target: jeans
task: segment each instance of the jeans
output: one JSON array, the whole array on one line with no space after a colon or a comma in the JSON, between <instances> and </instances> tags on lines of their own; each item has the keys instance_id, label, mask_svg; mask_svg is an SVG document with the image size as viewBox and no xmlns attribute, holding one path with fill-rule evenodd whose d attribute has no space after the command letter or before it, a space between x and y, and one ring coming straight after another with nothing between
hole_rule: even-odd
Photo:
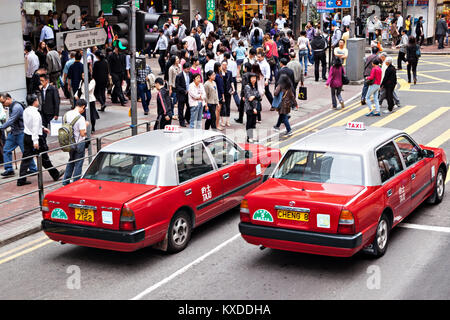
<instances>
[{"instance_id":1,"label":"jeans","mask_svg":"<svg viewBox=\"0 0 450 320\"><path fill-rule=\"evenodd\" d=\"M190 109L190 128L201 129L203 110L203 106L201 102L196 106L191 106Z\"/></svg>"},{"instance_id":2,"label":"jeans","mask_svg":"<svg viewBox=\"0 0 450 320\"><path fill-rule=\"evenodd\" d=\"M363 100L365 101L369 86L370 85L367 85L365 81L364 82L361 95L361 99L363 102Z\"/></svg>"},{"instance_id":3,"label":"jeans","mask_svg":"<svg viewBox=\"0 0 450 320\"><path fill-rule=\"evenodd\" d=\"M73 150L69 152L69 163L67 164L64 176L63 183L64 186L70 183L70 179L74 176L73 181L74 182L81 178L82 168L84 159L85 151L85 143L84 141L74 146ZM70 161L75 161L71 163Z\"/></svg>"},{"instance_id":4,"label":"jeans","mask_svg":"<svg viewBox=\"0 0 450 320\"><path fill-rule=\"evenodd\" d=\"M380 108L378 96L379 96L379 92L380 86L381 85L375 84L369 86L367 93L365 98L370 112L371 110L372 112L372 103L370 99L371 95L375 96L374 97L374 101L377 114L378 113L380 112Z\"/></svg>"},{"instance_id":5,"label":"jeans","mask_svg":"<svg viewBox=\"0 0 450 320\"><path fill-rule=\"evenodd\" d=\"M291 131L291 128L289 123L288 116L287 114L279 114L278 120L276 126L278 129L282 123L284 124L288 133Z\"/></svg>"},{"instance_id":6,"label":"jeans","mask_svg":"<svg viewBox=\"0 0 450 320\"><path fill-rule=\"evenodd\" d=\"M340 103L343 102L343 99L341 95L342 87L335 88L331 87L331 92L332 104L333 108L335 108L337 107L337 103L336 98L336 96Z\"/></svg>"},{"instance_id":7,"label":"jeans","mask_svg":"<svg viewBox=\"0 0 450 320\"><path fill-rule=\"evenodd\" d=\"M151 93L148 89L146 83L138 83L137 86L137 96L142 99L141 100L144 111L145 112L149 112L149 104L151 100Z\"/></svg>"},{"instance_id":8,"label":"jeans","mask_svg":"<svg viewBox=\"0 0 450 320\"><path fill-rule=\"evenodd\" d=\"M303 66L304 71L305 75L307 73L308 61L308 50L300 50L299 53L299 61Z\"/></svg>"},{"instance_id":9,"label":"jeans","mask_svg":"<svg viewBox=\"0 0 450 320\"><path fill-rule=\"evenodd\" d=\"M5 144L3 150L4 164L5 171L13 171L13 168L12 163L7 163L12 161L12 152L19 146L20 150L24 153L24 133L22 133L15 135L9 133L6 139ZM29 165L29 170L35 172L37 171L37 167L34 161L35 160L32 160Z\"/></svg>"}]
</instances>

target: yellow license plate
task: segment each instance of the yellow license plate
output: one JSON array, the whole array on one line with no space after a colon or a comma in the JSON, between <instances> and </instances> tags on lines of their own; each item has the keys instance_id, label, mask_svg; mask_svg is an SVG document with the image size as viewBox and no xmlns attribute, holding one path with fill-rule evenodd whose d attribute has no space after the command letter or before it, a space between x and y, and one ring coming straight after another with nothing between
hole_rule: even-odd
<instances>
[{"instance_id":1,"label":"yellow license plate","mask_svg":"<svg viewBox=\"0 0 450 320\"><path fill-rule=\"evenodd\" d=\"M278 219L292 220L297 221L305 221L305 222L309 221L309 213L303 212L292 211L286 210L277 210L277 215Z\"/></svg>"},{"instance_id":2,"label":"yellow license plate","mask_svg":"<svg viewBox=\"0 0 450 320\"><path fill-rule=\"evenodd\" d=\"M75 219L80 221L89 222L94 222L94 210L88 209L75 208Z\"/></svg>"}]
</instances>

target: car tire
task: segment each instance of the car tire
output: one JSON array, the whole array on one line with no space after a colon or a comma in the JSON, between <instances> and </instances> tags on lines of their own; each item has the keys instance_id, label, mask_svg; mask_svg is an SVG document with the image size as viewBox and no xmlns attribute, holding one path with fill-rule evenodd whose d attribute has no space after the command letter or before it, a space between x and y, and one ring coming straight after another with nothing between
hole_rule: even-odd
<instances>
[{"instance_id":1,"label":"car tire","mask_svg":"<svg viewBox=\"0 0 450 320\"><path fill-rule=\"evenodd\" d=\"M438 171L434 188L434 192L431 196L427 198L427 203L434 204L439 204L443 199L445 192L445 172L443 168L441 167Z\"/></svg>"},{"instance_id":2,"label":"car tire","mask_svg":"<svg viewBox=\"0 0 450 320\"><path fill-rule=\"evenodd\" d=\"M168 231L168 244L167 251L171 253L176 253L184 250L187 246L190 239L192 230L192 226L190 217L187 213L183 211L178 211L174 216L171 221Z\"/></svg>"},{"instance_id":3,"label":"car tire","mask_svg":"<svg viewBox=\"0 0 450 320\"><path fill-rule=\"evenodd\" d=\"M376 231L375 237L370 247L370 251L368 251L370 255L376 258L382 257L385 253L387 249L389 237L391 226L390 220L388 219L387 215L383 213L378 223Z\"/></svg>"}]
</instances>

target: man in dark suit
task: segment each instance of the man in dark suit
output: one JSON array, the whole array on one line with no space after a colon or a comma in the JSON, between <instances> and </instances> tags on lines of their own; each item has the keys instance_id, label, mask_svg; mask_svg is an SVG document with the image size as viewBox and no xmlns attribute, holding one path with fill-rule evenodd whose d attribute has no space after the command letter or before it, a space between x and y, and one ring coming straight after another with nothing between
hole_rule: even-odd
<instances>
[{"instance_id":1,"label":"man in dark suit","mask_svg":"<svg viewBox=\"0 0 450 320\"><path fill-rule=\"evenodd\" d=\"M292 88L294 88L295 81L295 77L293 71L289 68L287 67L288 61L286 58L281 58L280 61L280 68L278 73L276 77L276 85L278 85L279 78L280 78L282 74L285 74L291 81Z\"/></svg>"},{"instance_id":2,"label":"man in dark suit","mask_svg":"<svg viewBox=\"0 0 450 320\"><path fill-rule=\"evenodd\" d=\"M186 121L189 125L190 117L190 110L188 102L188 93L189 85L192 81L192 74L190 73L190 69L191 65L186 61L183 66L183 71L178 74L175 79L175 91L178 103L178 118L181 126L186 128ZM186 107L186 111L184 112L185 107Z\"/></svg>"},{"instance_id":3,"label":"man in dark suit","mask_svg":"<svg viewBox=\"0 0 450 320\"><path fill-rule=\"evenodd\" d=\"M120 47L116 46L112 54L108 58L109 67L110 73L112 79L113 87L114 85L111 95L111 101L114 103L118 103L118 98L122 106L125 105L126 100L123 92L122 85L124 78L126 69L125 60L125 56L119 52L119 48Z\"/></svg>"},{"instance_id":4,"label":"man in dark suit","mask_svg":"<svg viewBox=\"0 0 450 320\"><path fill-rule=\"evenodd\" d=\"M41 101L42 101L41 106L42 123L44 127L49 128L50 121L53 119L57 119L59 115L60 99L58 90L54 86L49 83L49 76L46 74L41 74L40 77L41 89L40 87Z\"/></svg>"}]
</instances>

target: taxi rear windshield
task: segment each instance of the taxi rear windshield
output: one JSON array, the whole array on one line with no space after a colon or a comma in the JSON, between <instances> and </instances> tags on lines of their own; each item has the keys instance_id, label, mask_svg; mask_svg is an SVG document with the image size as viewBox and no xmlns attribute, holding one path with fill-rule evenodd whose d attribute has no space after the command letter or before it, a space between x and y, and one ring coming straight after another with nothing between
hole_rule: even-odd
<instances>
[{"instance_id":1,"label":"taxi rear windshield","mask_svg":"<svg viewBox=\"0 0 450 320\"><path fill-rule=\"evenodd\" d=\"M361 156L326 152L298 151L294 150L290 150L283 159L273 177L275 178L299 181L340 184L363 185L363 169Z\"/></svg>"},{"instance_id":2,"label":"taxi rear windshield","mask_svg":"<svg viewBox=\"0 0 450 320\"><path fill-rule=\"evenodd\" d=\"M115 153L101 152L94 160L86 172L83 178L87 179L96 180L139 184L152 185L156 185L157 181L157 157L153 156L128 154L124 153Z\"/></svg>"}]
</instances>

